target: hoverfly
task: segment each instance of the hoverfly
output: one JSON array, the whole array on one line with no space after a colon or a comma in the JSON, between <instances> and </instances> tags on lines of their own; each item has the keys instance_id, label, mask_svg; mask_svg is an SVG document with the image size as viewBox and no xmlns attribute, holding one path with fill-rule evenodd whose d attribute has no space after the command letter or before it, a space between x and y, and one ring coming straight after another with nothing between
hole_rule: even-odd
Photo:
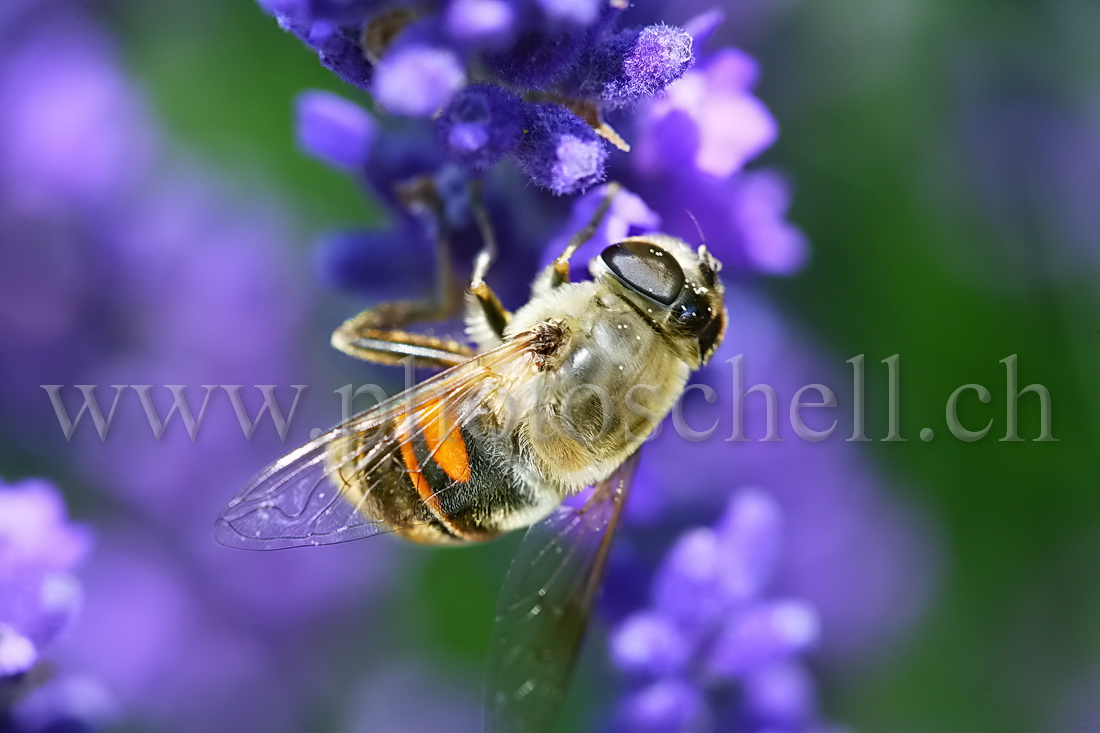
<instances>
[{"instance_id":1,"label":"hoverfly","mask_svg":"<svg viewBox=\"0 0 1100 733\"><path fill-rule=\"evenodd\" d=\"M465 298L466 331L476 350L454 341L402 330L406 324L428 320L434 309L410 302L380 304L346 321L333 335L333 346L355 357L394 365L411 356L443 371L396 396L354 416L260 471L230 503L217 523L216 539L230 548L267 549L336 543L391 531L419 543L450 544L487 541L516 528L530 527L507 575L497 609L486 686L486 731L513 733L548 730L564 692L598 590L640 445L672 408L691 372L707 362L722 340L727 322L718 262L701 246L696 252L680 239L661 234L632 237L607 246L590 264L591 280L570 282L569 258L596 233L618 187L611 183L592 220L534 280L530 301L510 314L483 279L497 251L483 208L474 207L484 239ZM590 485L594 490L580 507L561 504ZM423 189L409 198L439 208L438 196Z\"/></svg>"}]
</instances>

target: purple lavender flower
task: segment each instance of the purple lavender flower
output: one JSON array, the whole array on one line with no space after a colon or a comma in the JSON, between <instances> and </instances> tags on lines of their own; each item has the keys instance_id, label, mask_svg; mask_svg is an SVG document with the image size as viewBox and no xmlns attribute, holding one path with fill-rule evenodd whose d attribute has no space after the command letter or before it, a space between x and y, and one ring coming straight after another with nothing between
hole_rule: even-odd
<instances>
[{"instance_id":1,"label":"purple lavender flower","mask_svg":"<svg viewBox=\"0 0 1100 733\"><path fill-rule=\"evenodd\" d=\"M12 485L0 484L0 678L27 673L40 657L41 653L73 619L80 602L80 587L71 571L86 555L90 547L90 538L86 529L68 523L61 497L53 487L44 481L28 480Z\"/></svg>"},{"instance_id":2,"label":"purple lavender flower","mask_svg":"<svg viewBox=\"0 0 1100 733\"><path fill-rule=\"evenodd\" d=\"M657 95L692 64L691 38L685 31L662 24L614 32L619 13L598 0L540 0L531 3L508 0L453 0L437 12L406 8L397 2L374 8L366 3L348 3L260 0L263 7L319 53L321 60L349 83L371 91L381 108L394 115L418 118L434 116L467 85L477 89L446 108L440 120L440 144L453 158L484 171L514 148L520 106L513 92L542 108L555 107L557 112L529 112L530 122L538 123L517 157L523 170L539 185L559 195L581 191L604 178L608 155L602 137L579 131L578 119L567 110L584 109L584 126L602 126L599 114Z\"/></svg>"},{"instance_id":3,"label":"purple lavender flower","mask_svg":"<svg viewBox=\"0 0 1100 733\"><path fill-rule=\"evenodd\" d=\"M296 33L312 48L317 52L319 60L324 67L332 71L345 82L365 90L370 90L373 79L373 67L368 60L361 45L361 31L357 25L339 25L327 20L319 20L307 26L291 23L287 24L288 29Z\"/></svg>"},{"instance_id":4,"label":"purple lavender flower","mask_svg":"<svg viewBox=\"0 0 1100 733\"><path fill-rule=\"evenodd\" d=\"M11 207L39 208L58 195L77 205L103 205L102 195L132 184L157 147L157 134L148 125L143 100L126 86L117 74L108 39L60 18L49 21L49 34L22 34L3 48L3 65L0 69L0 107L6 110L0 121L0 184Z\"/></svg>"},{"instance_id":5,"label":"purple lavender flower","mask_svg":"<svg viewBox=\"0 0 1100 733\"><path fill-rule=\"evenodd\" d=\"M680 537L663 560L654 577L649 608L627 617L611 635L612 660L632 679L632 690L625 696L618 713L618 726L622 731L802 730L816 718L813 700L796 660L818 640L818 618L812 607L800 601L771 599L764 594L772 575L781 530L779 508L767 494L757 490L743 490L730 499L725 514L716 527L689 530ZM738 706L721 705L717 691L735 683L745 691Z\"/></svg>"},{"instance_id":6,"label":"purple lavender flower","mask_svg":"<svg viewBox=\"0 0 1100 733\"><path fill-rule=\"evenodd\" d=\"M11 714L15 717L19 730L29 730L21 704L9 713L8 707L29 693L39 695L34 690L42 680L34 680L34 671L60 635L73 621L81 604L81 585L72 572L84 561L90 549L91 539L87 529L69 522L61 496L54 486L43 480L29 479L12 484L0 483L0 728ZM54 720L65 713L56 705L51 711L40 710L36 715Z\"/></svg>"}]
</instances>

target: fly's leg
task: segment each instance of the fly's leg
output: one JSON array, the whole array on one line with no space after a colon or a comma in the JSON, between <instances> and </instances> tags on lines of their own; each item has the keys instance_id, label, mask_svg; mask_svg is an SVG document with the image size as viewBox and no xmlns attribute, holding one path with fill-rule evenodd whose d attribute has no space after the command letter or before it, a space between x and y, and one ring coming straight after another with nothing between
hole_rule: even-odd
<instances>
[{"instance_id":1,"label":"fly's leg","mask_svg":"<svg viewBox=\"0 0 1100 733\"><path fill-rule=\"evenodd\" d=\"M403 365L410 356L424 366L444 368L460 364L474 355L471 349L453 340L402 330L409 324L447 319L458 310L459 303L452 275L449 243L442 215L442 204L431 180L427 177L414 180L402 186L399 192L405 204L412 211L425 217L435 234L437 269L434 299L427 301L393 301L380 304L351 317L333 332L331 342L335 348L349 355L366 361L389 365Z\"/></svg>"},{"instance_id":2,"label":"fly's leg","mask_svg":"<svg viewBox=\"0 0 1100 733\"><path fill-rule=\"evenodd\" d=\"M592 217L584 227L571 237L563 251L536 279L534 287L535 292L543 292L551 290L570 281L569 270L570 259L577 250L594 236L607 214L614 198L620 189L620 185L616 182L609 182L605 188L605 193Z\"/></svg>"},{"instance_id":3,"label":"fly's leg","mask_svg":"<svg viewBox=\"0 0 1100 733\"><path fill-rule=\"evenodd\" d=\"M475 258L473 272L466 299L466 315L467 335L484 350L500 344L504 339L504 332L512 316L485 281L485 277L497 254L497 243L488 214L483 202L482 187L479 181L473 181L470 190L470 206L482 239L482 248Z\"/></svg>"}]
</instances>

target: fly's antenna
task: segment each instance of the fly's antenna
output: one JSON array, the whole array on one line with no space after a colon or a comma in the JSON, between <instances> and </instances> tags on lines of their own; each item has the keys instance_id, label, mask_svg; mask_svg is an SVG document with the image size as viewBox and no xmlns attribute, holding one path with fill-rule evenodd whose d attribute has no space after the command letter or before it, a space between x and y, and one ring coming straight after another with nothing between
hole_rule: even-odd
<instances>
[{"instance_id":1,"label":"fly's antenna","mask_svg":"<svg viewBox=\"0 0 1100 733\"><path fill-rule=\"evenodd\" d=\"M685 209L685 211L695 225L700 240L701 246L705 249L707 243L702 229L696 217L690 209Z\"/></svg>"},{"instance_id":2,"label":"fly's antenna","mask_svg":"<svg viewBox=\"0 0 1100 733\"><path fill-rule=\"evenodd\" d=\"M706 242L705 236L699 222L696 217L690 209L684 209L693 222L697 230L701 244L698 248L698 254L706 269L709 270L712 276L721 270L721 263L710 254Z\"/></svg>"}]
</instances>

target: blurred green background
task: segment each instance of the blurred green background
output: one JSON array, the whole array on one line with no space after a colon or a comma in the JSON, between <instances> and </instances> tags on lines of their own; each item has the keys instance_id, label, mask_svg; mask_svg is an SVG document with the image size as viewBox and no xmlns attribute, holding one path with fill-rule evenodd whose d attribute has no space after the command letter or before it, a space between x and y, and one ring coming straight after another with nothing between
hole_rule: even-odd
<instances>
[{"instance_id":1,"label":"blurred green background","mask_svg":"<svg viewBox=\"0 0 1100 733\"><path fill-rule=\"evenodd\" d=\"M1100 248L1089 230L1088 210L1068 211L1055 205L1066 175L1100 206L1100 174L1084 156L1064 155L1067 172L1044 158L1020 108L1063 121L1082 138L1065 146L1100 146L1100 6L1074 0L1047 2L837 0L827 3L745 3L755 20L729 32L763 61L761 96L779 119L782 137L765 162L785 168L797 191L792 217L812 241L813 261L802 275L766 285L781 306L842 361L866 353L869 394L885 394L885 357L901 354L903 442L868 442L866 451L900 491L909 491L943 528L943 578L934 605L902 648L828 689L828 716L863 731L1050 731L1075 690L1100 664L1100 482L1096 481L1098 391L1093 380L1100 372ZM144 84L156 113L183 148L245 190L267 189L289 204L303 226L302 247L313 228L370 222L374 216L354 183L299 155L292 142L292 99L303 87L342 88L295 39L283 33L249 0L160 0L113 4L109 18L124 40L127 66ZM431 554L409 601L424 609L462 587L447 614L427 611L433 630L425 640L456 660L481 660L495 596L496 572L482 550ZM1004 367L998 360L1019 353L1020 386L1040 382L1052 393L1054 443L1031 442L1038 432L1038 402L1031 394L1020 401L1021 442L1004 442ZM944 404L956 386L983 383L994 395L990 406L964 397L963 423L975 427L993 417L991 435L974 444L945 439ZM885 415L869 410L868 435L885 435ZM941 435L928 444L917 437L926 425Z\"/></svg>"}]
</instances>

